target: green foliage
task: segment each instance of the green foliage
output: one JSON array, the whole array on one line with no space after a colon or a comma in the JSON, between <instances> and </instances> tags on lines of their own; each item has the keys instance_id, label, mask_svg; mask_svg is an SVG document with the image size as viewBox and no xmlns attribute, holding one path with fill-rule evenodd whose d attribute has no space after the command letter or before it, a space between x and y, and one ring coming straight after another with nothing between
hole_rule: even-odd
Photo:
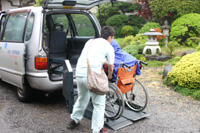
<instances>
[{"instance_id":1,"label":"green foliage","mask_svg":"<svg viewBox=\"0 0 200 133\"><path fill-rule=\"evenodd\" d=\"M194 90L192 97L197 100L200 100L200 89L195 91Z\"/></svg>"},{"instance_id":2,"label":"green foliage","mask_svg":"<svg viewBox=\"0 0 200 133\"><path fill-rule=\"evenodd\" d=\"M147 63L149 67L159 67L164 65L164 62L160 61L148 60L150 61L146 61L146 63Z\"/></svg>"},{"instance_id":3,"label":"green foliage","mask_svg":"<svg viewBox=\"0 0 200 133\"><path fill-rule=\"evenodd\" d=\"M176 85L177 83L180 86L193 89L195 88L199 88L200 84L200 65L200 52L195 52L191 54L188 54L182 57L180 61L176 63L177 64L173 67L172 72L169 72L168 75L172 83Z\"/></svg>"},{"instance_id":4,"label":"green foliage","mask_svg":"<svg viewBox=\"0 0 200 133\"><path fill-rule=\"evenodd\" d=\"M190 46L195 47L193 48L197 47L200 42L200 37L190 37L192 38L188 38L186 42L187 45Z\"/></svg>"},{"instance_id":5,"label":"green foliage","mask_svg":"<svg viewBox=\"0 0 200 133\"><path fill-rule=\"evenodd\" d=\"M128 21L128 16L127 16L124 14L120 14L112 16L107 20L106 24L107 22L107 25L112 26L115 28L126 24L124 23L127 23Z\"/></svg>"},{"instance_id":6,"label":"green foliage","mask_svg":"<svg viewBox=\"0 0 200 133\"><path fill-rule=\"evenodd\" d=\"M121 35L122 34L125 36L132 35L134 31L133 27L129 25L127 25L123 27L121 31Z\"/></svg>"},{"instance_id":7,"label":"green foliage","mask_svg":"<svg viewBox=\"0 0 200 133\"><path fill-rule=\"evenodd\" d=\"M186 96L190 96L197 100L200 100L200 89L199 88L193 89L191 89L177 85L176 85L174 89L174 90L182 95Z\"/></svg>"},{"instance_id":8,"label":"green foliage","mask_svg":"<svg viewBox=\"0 0 200 133\"><path fill-rule=\"evenodd\" d=\"M139 10L140 8L137 4L133 4L120 2L115 2L114 6L111 5L113 4L108 3L110 4L102 4L100 7L100 16L98 11L96 15L97 17L97 18L99 21L101 25L101 26L105 26L106 25L106 21L112 16L119 14L123 14L133 12L136 10ZM126 25L125 23L124 25ZM132 26L134 26L133 24Z\"/></svg>"},{"instance_id":9,"label":"green foliage","mask_svg":"<svg viewBox=\"0 0 200 133\"><path fill-rule=\"evenodd\" d=\"M161 29L161 25L160 27L159 23L151 22L146 23L141 29L140 29L138 33L142 33L149 32L150 29L159 28Z\"/></svg>"},{"instance_id":10,"label":"green foliage","mask_svg":"<svg viewBox=\"0 0 200 133\"><path fill-rule=\"evenodd\" d=\"M170 35L170 39L176 41L178 41L181 45L185 43L184 42L189 38L192 37L199 37L200 35L200 14L194 13L190 13L192 14L188 14L181 17L176 20L172 23Z\"/></svg>"},{"instance_id":11,"label":"green foliage","mask_svg":"<svg viewBox=\"0 0 200 133\"><path fill-rule=\"evenodd\" d=\"M126 36L124 39L124 43L125 45L123 46L132 45L136 45L136 44L134 40L134 36Z\"/></svg>"},{"instance_id":12,"label":"green foliage","mask_svg":"<svg viewBox=\"0 0 200 133\"><path fill-rule=\"evenodd\" d=\"M121 50L124 50L125 51L133 56L136 56L134 55L138 54L139 49L138 49L137 45L129 45L125 47Z\"/></svg>"},{"instance_id":13,"label":"green foliage","mask_svg":"<svg viewBox=\"0 0 200 133\"><path fill-rule=\"evenodd\" d=\"M124 42L123 44L124 38L115 38L115 39L119 44L122 49Z\"/></svg>"},{"instance_id":14,"label":"green foliage","mask_svg":"<svg viewBox=\"0 0 200 133\"><path fill-rule=\"evenodd\" d=\"M145 57L141 54L136 54L135 57L135 59L136 57L139 61L140 57Z\"/></svg>"},{"instance_id":15,"label":"green foliage","mask_svg":"<svg viewBox=\"0 0 200 133\"><path fill-rule=\"evenodd\" d=\"M166 52L170 55L173 56L174 54L173 55L174 50L178 48L180 45L180 44L174 41L170 41L167 46Z\"/></svg>"},{"instance_id":16,"label":"green foliage","mask_svg":"<svg viewBox=\"0 0 200 133\"><path fill-rule=\"evenodd\" d=\"M138 59L145 62L146 60L146 58L145 57L141 57Z\"/></svg>"},{"instance_id":17,"label":"green foliage","mask_svg":"<svg viewBox=\"0 0 200 133\"><path fill-rule=\"evenodd\" d=\"M199 13L200 9L200 4L199 0L149 0L150 8L152 9L153 13L154 19L158 22L164 18L169 20L170 19L171 21L175 20L180 17L186 14L191 13Z\"/></svg>"},{"instance_id":18,"label":"green foliage","mask_svg":"<svg viewBox=\"0 0 200 133\"><path fill-rule=\"evenodd\" d=\"M137 42L141 45L142 44L143 45L147 42L148 38L147 36L143 36L142 34L137 34L134 38L134 40L137 44Z\"/></svg>"},{"instance_id":19,"label":"green foliage","mask_svg":"<svg viewBox=\"0 0 200 133\"><path fill-rule=\"evenodd\" d=\"M36 6L41 6L43 1L45 0L35 0L36 4L33 5Z\"/></svg>"},{"instance_id":20,"label":"green foliage","mask_svg":"<svg viewBox=\"0 0 200 133\"><path fill-rule=\"evenodd\" d=\"M196 51L200 51L200 42L196 48Z\"/></svg>"},{"instance_id":21,"label":"green foliage","mask_svg":"<svg viewBox=\"0 0 200 133\"><path fill-rule=\"evenodd\" d=\"M129 25L135 26L139 28L139 29L143 27L141 26L146 23L146 20L142 17L140 17L135 15L131 15L129 16L128 17L129 21L128 22Z\"/></svg>"},{"instance_id":22,"label":"green foliage","mask_svg":"<svg viewBox=\"0 0 200 133\"><path fill-rule=\"evenodd\" d=\"M163 64L167 65L171 65L170 64L174 66L181 58L180 56L175 56L175 57L164 62L166 63Z\"/></svg>"}]
</instances>

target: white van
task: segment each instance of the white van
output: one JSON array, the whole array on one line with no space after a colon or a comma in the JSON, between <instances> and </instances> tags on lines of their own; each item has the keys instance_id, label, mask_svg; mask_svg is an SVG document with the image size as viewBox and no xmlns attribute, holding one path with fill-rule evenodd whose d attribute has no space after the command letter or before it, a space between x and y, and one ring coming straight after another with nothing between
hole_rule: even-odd
<instances>
[{"instance_id":1,"label":"white van","mask_svg":"<svg viewBox=\"0 0 200 133\"><path fill-rule=\"evenodd\" d=\"M63 75L56 72L63 68L52 61L54 59L69 60L73 68L75 68L77 60L83 48L85 43L88 39L101 37L100 36L101 27L97 19L89 10L95 6L104 3L118 1L134 3L138 0L80 0L76 1L68 0L70 1L62 0L44 0L43 7L28 7L9 10L0 12L0 79L13 85L16 86L18 99L23 102L28 102L31 98L33 89L45 91L53 91L62 89L62 85Z\"/></svg>"}]
</instances>

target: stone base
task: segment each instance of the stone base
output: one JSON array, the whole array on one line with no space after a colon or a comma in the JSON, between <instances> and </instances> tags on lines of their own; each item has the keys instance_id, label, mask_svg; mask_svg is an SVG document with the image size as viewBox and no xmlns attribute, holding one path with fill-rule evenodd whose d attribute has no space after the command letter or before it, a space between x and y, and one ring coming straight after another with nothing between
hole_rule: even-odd
<instances>
[{"instance_id":1,"label":"stone base","mask_svg":"<svg viewBox=\"0 0 200 133\"><path fill-rule=\"evenodd\" d=\"M144 57L148 60L152 60L163 61L171 59L173 57L166 55L154 56L150 55L152 56L146 56Z\"/></svg>"}]
</instances>

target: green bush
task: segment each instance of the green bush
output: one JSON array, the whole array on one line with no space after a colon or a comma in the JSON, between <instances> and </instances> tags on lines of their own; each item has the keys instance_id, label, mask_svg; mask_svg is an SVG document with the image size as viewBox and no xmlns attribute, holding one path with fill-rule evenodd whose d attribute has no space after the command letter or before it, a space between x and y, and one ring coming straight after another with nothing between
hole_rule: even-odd
<instances>
[{"instance_id":1,"label":"green bush","mask_svg":"<svg viewBox=\"0 0 200 133\"><path fill-rule=\"evenodd\" d=\"M122 36L121 31L122 27L120 26L118 27L114 27L115 31L115 37L118 38L123 37L123 34Z\"/></svg>"},{"instance_id":2,"label":"green bush","mask_svg":"<svg viewBox=\"0 0 200 133\"><path fill-rule=\"evenodd\" d=\"M126 24L128 21L128 16L124 14L120 14L112 16L107 20L106 24L110 26L113 26L114 28L119 27L125 25L126 25Z\"/></svg>"},{"instance_id":3,"label":"green bush","mask_svg":"<svg viewBox=\"0 0 200 133\"><path fill-rule=\"evenodd\" d=\"M136 36L134 35L138 34L139 30L139 28L135 26L132 26L134 30L132 34L132 35Z\"/></svg>"},{"instance_id":4,"label":"green bush","mask_svg":"<svg viewBox=\"0 0 200 133\"><path fill-rule=\"evenodd\" d=\"M146 58L145 57L141 57L138 59L145 62L146 60Z\"/></svg>"},{"instance_id":5,"label":"green bush","mask_svg":"<svg viewBox=\"0 0 200 133\"><path fill-rule=\"evenodd\" d=\"M140 17L135 15L132 15L128 16L129 21L128 22L129 25L135 26L139 28L142 28L142 25L146 23L146 20L142 17Z\"/></svg>"},{"instance_id":6,"label":"green bush","mask_svg":"<svg viewBox=\"0 0 200 133\"><path fill-rule=\"evenodd\" d=\"M185 44L185 42L188 38L193 37L199 37L200 35L200 14L195 13L192 13L184 15L183 16L177 19L173 22L171 27L170 38L171 40L178 41L181 45Z\"/></svg>"},{"instance_id":7,"label":"green bush","mask_svg":"<svg viewBox=\"0 0 200 133\"><path fill-rule=\"evenodd\" d=\"M161 29L161 25L160 27L159 23L151 22L146 23L141 29L140 29L138 33L142 33L149 32L150 29L158 28Z\"/></svg>"},{"instance_id":8,"label":"green bush","mask_svg":"<svg viewBox=\"0 0 200 133\"><path fill-rule=\"evenodd\" d=\"M134 38L134 40L133 41L137 43L138 41L140 45L142 44L143 45L147 42L148 38L148 36L144 36L141 34L137 34Z\"/></svg>"},{"instance_id":9,"label":"green bush","mask_svg":"<svg viewBox=\"0 0 200 133\"><path fill-rule=\"evenodd\" d=\"M134 40L134 36L130 35L131 36L126 36L124 39L124 46L123 44L124 47L130 45L136 45L136 42Z\"/></svg>"},{"instance_id":10,"label":"green bush","mask_svg":"<svg viewBox=\"0 0 200 133\"><path fill-rule=\"evenodd\" d=\"M133 56L136 56L134 55L138 54L139 49L138 49L137 45L129 45L125 47L121 50L124 50L125 51Z\"/></svg>"},{"instance_id":11,"label":"green bush","mask_svg":"<svg viewBox=\"0 0 200 133\"><path fill-rule=\"evenodd\" d=\"M124 39L122 38L115 38L115 39L119 44L122 49L124 43Z\"/></svg>"},{"instance_id":12,"label":"green bush","mask_svg":"<svg viewBox=\"0 0 200 133\"><path fill-rule=\"evenodd\" d=\"M198 37L190 37L192 38L188 38L186 42L186 43L188 46L192 46L193 48L197 47L200 42L200 38Z\"/></svg>"},{"instance_id":13,"label":"green bush","mask_svg":"<svg viewBox=\"0 0 200 133\"><path fill-rule=\"evenodd\" d=\"M199 88L200 86L200 67L200 52L195 52L191 54L188 54L184 56L179 60L173 68L171 73L170 71L168 74L168 75L172 83L176 85L177 83L180 86L193 89L195 88Z\"/></svg>"},{"instance_id":14,"label":"green bush","mask_svg":"<svg viewBox=\"0 0 200 133\"><path fill-rule=\"evenodd\" d=\"M144 55L140 54L136 54L135 57L135 59L136 57L139 61L140 57L144 57Z\"/></svg>"},{"instance_id":15,"label":"green bush","mask_svg":"<svg viewBox=\"0 0 200 133\"><path fill-rule=\"evenodd\" d=\"M121 30L121 34L123 34L125 36L132 35L134 31L134 28L131 26L129 25L124 26Z\"/></svg>"},{"instance_id":16,"label":"green bush","mask_svg":"<svg viewBox=\"0 0 200 133\"><path fill-rule=\"evenodd\" d=\"M200 51L200 42L196 48L196 51Z\"/></svg>"},{"instance_id":17,"label":"green bush","mask_svg":"<svg viewBox=\"0 0 200 133\"><path fill-rule=\"evenodd\" d=\"M166 52L170 55L172 56L176 54L173 54L174 50L178 48L180 45L180 44L174 41L170 41L167 46Z\"/></svg>"}]
</instances>

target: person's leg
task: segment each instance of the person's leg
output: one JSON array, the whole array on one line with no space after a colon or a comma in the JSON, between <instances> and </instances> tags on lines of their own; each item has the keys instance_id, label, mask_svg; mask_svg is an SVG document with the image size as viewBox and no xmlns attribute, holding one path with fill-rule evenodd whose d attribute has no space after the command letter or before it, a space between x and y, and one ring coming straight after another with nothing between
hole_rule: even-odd
<instances>
[{"instance_id":1,"label":"person's leg","mask_svg":"<svg viewBox=\"0 0 200 133\"><path fill-rule=\"evenodd\" d=\"M92 119L92 123L91 127L93 131L94 132L98 132L103 128L104 124L104 120L105 104L105 95L98 95L91 92L90 93L92 98L93 110Z\"/></svg>"},{"instance_id":2,"label":"person's leg","mask_svg":"<svg viewBox=\"0 0 200 133\"><path fill-rule=\"evenodd\" d=\"M73 111L71 115L71 119L75 121L76 123L80 122L80 121L83 117L83 115L88 104L90 99L90 95L89 91L87 87L87 78L79 78L75 79L77 80L78 96L78 98L74 106Z\"/></svg>"}]
</instances>

